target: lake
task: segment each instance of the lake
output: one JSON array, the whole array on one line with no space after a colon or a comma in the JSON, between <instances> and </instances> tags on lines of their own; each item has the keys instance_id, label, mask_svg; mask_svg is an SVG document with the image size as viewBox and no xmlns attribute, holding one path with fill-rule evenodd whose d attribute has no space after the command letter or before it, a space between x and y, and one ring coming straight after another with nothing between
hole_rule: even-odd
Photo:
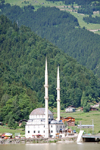
<instances>
[{"instance_id":1,"label":"lake","mask_svg":"<svg viewBox=\"0 0 100 150\"><path fill-rule=\"evenodd\" d=\"M68 144L66 143L62 144L64 143L60 144L59 143L55 144L55 143L50 144L46 143L48 144L17 144L13 145L15 144L10 144L0 145L0 150L100 150L100 144L96 143L84 143L80 144L72 143Z\"/></svg>"}]
</instances>

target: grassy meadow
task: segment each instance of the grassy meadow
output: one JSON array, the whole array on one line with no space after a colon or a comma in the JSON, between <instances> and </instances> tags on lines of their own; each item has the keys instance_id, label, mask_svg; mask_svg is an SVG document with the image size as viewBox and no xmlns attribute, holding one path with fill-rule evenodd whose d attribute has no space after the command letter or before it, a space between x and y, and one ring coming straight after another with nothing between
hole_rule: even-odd
<instances>
[{"instance_id":1,"label":"grassy meadow","mask_svg":"<svg viewBox=\"0 0 100 150\"><path fill-rule=\"evenodd\" d=\"M15 129L10 129L6 126L0 126L0 133L12 133L14 137L15 135L15 133L20 133L22 135L26 134L25 133L25 131L21 131L23 130L21 128L17 129L13 130Z\"/></svg>"},{"instance_id":2,"label":"grassy meadow","mask_svg":"<svg viewBox=\"0 0 100 150\"><path fill-rule=\"evenodd\" d=\"M88 15L81 14L73 12L70 12L71 14L75 16L78 20L79 24L81 28L85 27L86 29L91 30L100 29L100 24L96 24L90 23L87 24L83 19L83 17L88 16ZM96 16L100 17L100 14L99 14ZM94 18L96 15L92 15ZM96 32L97 33L100 31Z\"/></svg>"},{"instance_id":3,"label":"grassy meadow","mask_svg":"<svg viewBox=\"0 0 100 150\"><path fill-rule=\"evenodd\" d=\"M92 133L96 134L96 133L100 132L100 111L92 111L85 113L81 111L77 111L73 113L65 113L65 112L61 110L61 115L62 117L66 117L70 116L75 118L75 122L78 124L76 125L80 124L80 120L81 122L81 124L86 125L92 125L92 120L94 124L94 132L92 132L92 129L82 129L87 133ZM19 128L18 128L14 130L15 129L10 129L6 126L0 126L0 133L3 133L8 132L13 134L14 137L15 135L15 133L21 133L19 134L24 135L25 133L26 132L21 130L23 129ZM72 130L76 130L78 133L80 129L76 128L78 127L76 126L72 127L68 127L72 129ZM56 109L53 109L54 117L56 120L57 114Z\"/></svg>"},{"instance_id":4,"label":"grassy meadow","mask_svg":"<svg viewBox=\"0 0 100 150\"><path fill-rule=\"evenodd\" d=\"M80 124L80 120L81 122L81 124L86 125L92 125L92 121L93 119L94 127L94 133L98 133L100 130L100 111L92 111L85 113L81 111L77 111L73 113L66 113L62 111L61 112L61 116L64 117L69 117L70 116L75 118L75 122L78 124ZM92 133L92 129L85 129L84 131L87 133ZM79 132L79 128L78 130L77 126L73 127L70 128L77 130L75 131ZM56 110L52 111L54 112L54 118L58 117L57 116Z\"/></svg>"},{"instance_id":5,"label":"grassy meadow","mask_svg":"<svg viewBox=\"0 0 100 150\"><path fill-rule=\"evenodd\" d=\"M43 6L47 7L47 6L51 7L55 6L64 5L64 3L59 1L60 2L55 2L55 3L44 0L16 0L18 1L14 0L5 0L6 3L10 3L12 5L18 5L22 7L26 5L30 5L28 4L34 5L35 9L38 7L42 7Z\"/></svg>"}]
</instances>

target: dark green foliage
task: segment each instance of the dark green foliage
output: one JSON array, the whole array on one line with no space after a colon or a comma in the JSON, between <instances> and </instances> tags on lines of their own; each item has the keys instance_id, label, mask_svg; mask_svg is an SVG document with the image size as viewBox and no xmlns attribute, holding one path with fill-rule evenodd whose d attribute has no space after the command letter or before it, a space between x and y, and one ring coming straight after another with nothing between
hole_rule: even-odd
<instances>
[{"instance_id":1,"label":"dark green foliage","mask_svg":"<svg viewBox=\"0 0 100 150\"><path fill-rule=\"evenodd\" d=\"M28 116L31 111L35 108L36 108L37 104L37 97L36 92L31 89L30 86L30 82L29 84L28 80L26 85L26 79L21 77L23 75L18 75L18 73L12 69L7 65L3 63L0 63L0 87L1 91L0 96L0 120L4 120L5 123L8 123L9 121L10 116L11 116L17 121L24 118L28 119ZM13 66L13 63L12 64Z\"/></svg>"},{"instance_id":2,"label":"dark green foliage","mask_svg":"<svg viewBox=\"0 0 100 150\"><path fill-rule=\"evenodd\" d=\"M99 0L45 0L47 1L51 1L55 2L58 1L62 1L67 5L76 3L76 4L80 5L84 5L91 4L93 2L98 5Z\"/></svg>"},{"instance_id":3,"label":"dark green foliage","mask_svg":"<svg viewBox=\"0 0 100 150\"><path fill-rule=\"evenodd\" d=\"M73 105L77 107L81 105L81 99L85 90L85 95L87 102L96 101L97 103L100 96L100 90L99 83L93 73L84 67L78 64L77 61L70 57L55 46L43 39L39 37L27 27L23 26L22 25L19 29L15 23L11 24L11 23L5 16L0 16L0 22L2 22L1 29L5 27L5 32L0 32L0 38L3 34L4 38L0 45L0 119L9 124L10 128L12 126L9 120L11 116L14 120L12 121L18 121L22 119L28 119L30 112L34 109L38 107L44 107L44 79L45 61L45 57L47 54L48 63L49 85L49 105L51 109L56 106L57 90L56 92L57 83L56 79L57 73L57 67L59 63L60 69L61 91L61 105L62 109L69 105ZM83 101L84 104L84 98Z\"/></svg>"},{"instance_id":4,"label":"dark green foliage","mask_svg":"<svg viewBox=\"0 0 100 150\"><path fill-rule=\"evenodd\" d=\"M10 116L8 123L8 127L11 128L16 129L18 124L17 124L12 116Z\"/></svg>"},{"instance_id":5,"label":"dark green foliage","mask_svg":"<svg viewBox=\"0 0 100 150\"><path fill-rule=\"evenodd\" d=\"M23 121L21 125L21 129L22 127L24 131L25 129L26 122Z\"/></svg>"},{"instance_id":6,"label":"dark green foliage","mask_svg":"<svg viewBox=\"0 0 100 150\"><path fill-rule=\"evenodd\" d=\"M84 102L83 109L84 112L89 112L90 110L90 105L86 102Z\"/></svg>"},{"instance_id":7,"label":"dark green foliage","mask_svg":"<svg viewBox=\"0 0 100 150\"><path fill-rule=\"evenodd\" d=\"M18 124L12 116L10 116L8 123L8 127L12 129L16 129L18 125Z\"/></svg>"},{"instance_id":8,"label":"dark green foliage","mask_svg":"<svg viewBox=\"0 0 100 150\"><path fill-rule=\"evenodd\" d=\"M88 6L84 6L78 9L78 13L87 14L92 15L93 13L93 8L92 10L91 5L86 5Z\"/></svg>"},{"instance_id":9,"label":"dark green foliage","mask_svg":"<svg viewBox=\"0 0 100 150\"><path fill-rule=\"evenodd\" d=\"M78 12L78 13L89 14L93 14L93 11L100 11L100 4L99 0L98 1L96 0L45 0L48 1L54 1L52 2L61 1L63 2L67 5L71 5L72 9L73 8L73 4L77 4L78 5L82 7L79 7Z\"/></svg>"},{"instance_id":10,"label":"dark green foliage","mask_svg":"<svg viewBox=\"0 0 100 150\"><path fill-rule=\"evenodd\" d=\"M0 4L1 4L5 3L5 0L0 0Z\"/></svg>"},{"instance_id":11,"label":"dark green foliage","mask_svg":"<svg viewBox=\"0 0 100 150\"><path fill-rule=\"evenodd\" d=\"M26 35L22 35L21 30L20 35L21 36L17 36L18 26L24 25L29 27L37 34L43 38L45 38L57 46L69 55L74 58L81 64L92 70L98 76L96 77L100 77L100 70L99 66L100 62L100 36L95 34L88 31L84 28L82 29L79 27L78 20L73 16L69 13L60 11L59 9L52 7L54 8L44 7L40 8L36 11L32 11L34 10L32 6L27 6L22 9L20 7L16 6L12 6L12 7L8 4L2 6L4 7L2 8L0 14L4 14L14 22L9 29L9 25L4 25L8 27L6 28L1 26L1 32L5 33L8 28L7 35L3 34L0 37L0 41L1 43L7 38L10 36L14 39L12 41L8 39L9 43L7 42L5 45L5 49L10 49L10 45L16 42L16 50L14 47L14 51L16 51L18 55L18 56L20 60L20 53L19 42L20 40L20 44L26 41L27 41ZM32 37L28 39L28 44L27 53L29 52L33 43L35 44L35 38L34 41ZM23 50L27 48L23 44L22 46L22 53L23 55L27 52ZM37 57L36 50L34 50L34 59L38 58ZM19 69L22 69L25 74L25 68L27 68L27 65L24 65L24 67ZM24 30L29 30L29 29L22 27ZM41 46L41 49L46 47L45 46ZM42 54L46 54L44 49L44 53L43 51ZM37 81L35 81L34 85L35 87L35 85ZM28 84L27 80L25 84ZM14 28L14 33L13 31Z\"/></svg>"},{"instance_id":12,"label":"dark green foliage","mask_svg":"<svg viewBox=\"0 0 100 150\"><path fill-rule=\"evenodd\" d=\"M90 15L89 17L83 17L83 20L88 23L91 23L100 24L100 17L96 16L95 18Z\"/></svg>"}]
</instances>

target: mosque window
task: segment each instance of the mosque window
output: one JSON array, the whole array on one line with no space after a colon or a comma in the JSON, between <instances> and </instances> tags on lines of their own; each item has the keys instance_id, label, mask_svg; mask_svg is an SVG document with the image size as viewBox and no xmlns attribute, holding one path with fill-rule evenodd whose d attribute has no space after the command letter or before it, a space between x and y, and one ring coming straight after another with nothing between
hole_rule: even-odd
<instances>
[{"instance_id":1,"label":"mosque window","mask_svg":"<svg viewBox=\"0 0 100 150\"><path fill-rule=\"evenodd\" d=\"M53 133L53 130L51 130L51 133Z\"/></svg>"},{"instance_id":2,"label":"mosque window","mask_svg":"<svg viewBox=\"0 0 100 150\"><path fill-rule=\"evenodd\" d=\"M45 131L44 132L45 134Z\"/></svg>"},{"instance_id":3,"label":"mosque window","mask_svg":"<svg viewBox=\"0 0 100 150\"><path fill-rule=\"evenodd\" d=\"M35 131L32 132L35 133Z\"/></svg>"},{"instance_id":4,"label":"mosque window","mask_svg":"<svg viewBox=\"0 0 100 150\"><path fill-rule=\"evenodd\" d=\"M30 133L30 131L27 132Z\"/></svg>"},{"instance_id":5,"label":"mosque window","mask_svg":"<svg viewBox=\"0 0 100 150\"><path fill-rule=\"evenodd\" d=\"M51 129L53 127L51 124Z\"/></svg>"},{"instance_id":6,"label":"mosque window","mask_svg":"<svg viewBox=\"0 0 100 150\"><path fill-rule=\"evenodd\" d=\"M40 131L37 132L40 133Z\"/></svg>"}]
</instances>

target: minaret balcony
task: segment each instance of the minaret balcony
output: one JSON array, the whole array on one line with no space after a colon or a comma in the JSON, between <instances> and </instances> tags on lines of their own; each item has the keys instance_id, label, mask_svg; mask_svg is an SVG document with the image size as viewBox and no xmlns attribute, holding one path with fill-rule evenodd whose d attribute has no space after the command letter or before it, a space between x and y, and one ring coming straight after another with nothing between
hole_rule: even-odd
<instances>
[{"instance_id":1,"label":"minaret balcony","mask_svg":"<svg viewBox=\"0 0 100 150\"><path fill-rule=\"evenodd\" d=\"M48 88L50 86L47 85L45 85L43 86Z\"/></svg>"},{"instance_id":2,"label":"minaret balcony","mask_svg":"<svg viewBox=\"0 0 100 150\"><path fill-rule=\"evenodd\" d=\"M46 97L45 95L44 99L48 100L49 98L50 97Z\"/></svg>"},{"instance_id":3,"label":"minaret balcony","mask_svg":"<svg viewBox=\"0 0 100 150\"><path fill-rule=\"evenodd\" d=\"M60 88L56 88L56 90L60 90Z\"/></svg>"},{"instance_id":4,"label":"minaret balcony","mask_svg":"<svg viewBox=\"0 0 100 150\"><path fill-rule=\"evenodd\" d=\"M60 101L60 99L55 99L58 101Z\"/></svg>"}]
</instances>

